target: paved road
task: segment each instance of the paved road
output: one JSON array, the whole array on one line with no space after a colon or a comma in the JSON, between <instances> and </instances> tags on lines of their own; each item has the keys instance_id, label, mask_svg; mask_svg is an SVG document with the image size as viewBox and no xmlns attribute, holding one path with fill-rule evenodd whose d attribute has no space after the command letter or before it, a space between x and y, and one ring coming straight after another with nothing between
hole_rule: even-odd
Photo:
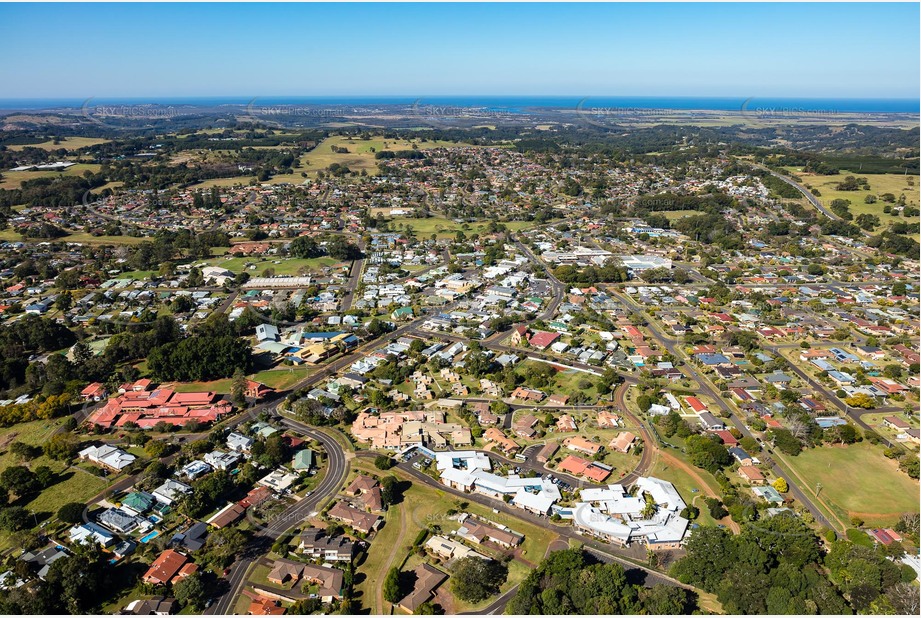
<instances>
[{"instance_id":1,"label":"paved road","mask_svg":"<svg viewBox=\"0 0 921 618\"><path fill-rule=\"evenodd\" d=\"M817 521L827 522L827 519L806 493L791 480L792 476L772 459L771 468L775 475L787 479L790 493L796 500L810 511ZM667 336L659 330L654 321L649 320L647 324L648 329L661 346L676 358L685 358L685 354L681 349L678 341ZM688 361L683 369L693 379L697 382L703 392L716 402L721 402L723 399L706 376L698 373ZM646 315L643 308L626 295L612 290L612 294L629 309L641 315ZM756 439L745 423L727 407L730 412L729 421L745 436Z\"/></svg>"},{"instance_id":2,"label":"paved road","mask_svg":"<svg viewBox=\"0 0 921 618\"><path fill-rule=\"evenodd\" d=\"M543 312L537 318L545 321L551 319L562 301L567 287L558 279L553 274L547 265L533 254L533 252L516 237L514 241L519 250L533 263L544 272L551 284L553 291L553 297Z\"/></svg>"},{"instance_id":3,"label":"paved road","mask_svg":"<svg viewBox=\"0 0 921 618\"><path fill-rule=\"evenodd\" d=\"M806 188L792 179L784 175L778 173L760 164L749 162L749 164L760 170L768 172L773 176L794 187L821 213L827 217L836 220L841 220L841 218L825 208L819 200Z\"/></svg>"},{"instance_id":4,"label":"paved road","mask_svg":"<svg viewBox=\"0 0 921 618\"><path fill-rule=\"evenodd\" d=\"M404 462L397 465L402 470L412 476L415 481L428 485L441 491L453 494L464 500L470 500L518 519L523 520L546 529L551 529L563 539L579 542L590 553L606 562L617 562L629 570L639 570L645 575L644 584L651 585L659 583L690 588L677 580L649 568L642 563L645 559L645 549L636 544L630 548L621 549L595 540L577 533L569 526L557 526L550 522L549 518L535 515L509 505L502 500L494 499L479 493L467 493L445 486L426 474L413 468L410 463ZM620 552L619 556L613 552ZM494 453L489 454L494 457Z\"/></svg>"},{"instance_id":5,"label":"paved road","mask_svg":"<svg viewBox=\"0 0 921 618\"><path fill-rule=\"evenodd\" d=\"M345 313L350 309L354 299L355 292L359 285L365 261L365 256L353 262L349 280L347 284L346 292L343 296L340 305L340 312ZM363 240L359 238L358 246L364 256L365 245Z\"/></svg>"},{"instance_id":6,"label":"paved road","mask_svg":"<svg viewBox=\"0 0 921 618\"><path fill-rule=\"evenodd\" d=\"M251 542L249 551L245 551L232 566L228 575L228 591L216 599L207 614L230 614L247 581L247 573L251 565L264 554L258 549L261 542L269 546L288 530L300 524L328 498L336 493L345 480L348 468L344 451L335 439L302 423L285 418L282 423L321 443L327 454L327 468L324 478L308 498L303 498L276 517L265 527L256 532Z\"/></svg>"}]
</instances>

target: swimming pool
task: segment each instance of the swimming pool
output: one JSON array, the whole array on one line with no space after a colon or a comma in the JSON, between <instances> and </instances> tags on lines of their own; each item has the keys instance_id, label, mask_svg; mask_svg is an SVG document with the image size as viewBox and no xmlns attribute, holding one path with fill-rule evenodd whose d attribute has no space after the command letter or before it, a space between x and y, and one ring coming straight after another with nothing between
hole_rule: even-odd
<instances>
[{"instance_id":1,"label":"swimming pool","mask_svg":"<svg viewBox=\"0 0 921 618\"><path fill-rule=\"evenodd\" d=\"M162 520L162 518L156 515L151 514L147 517L148 521L149 521L156 524L156 523L160 523Z\"/></svg>"},{"instance_id":2,"label":"swimming pool","mask_svg":"<svg viewBox=\"0 0 921 618\"><path fill-rule=\"evenodd\" d=\"M158 536L161 533L155 529L144 536L140 538L140 542L145 543L149 542L149 541Z\"/></svg>"}]
</instances>

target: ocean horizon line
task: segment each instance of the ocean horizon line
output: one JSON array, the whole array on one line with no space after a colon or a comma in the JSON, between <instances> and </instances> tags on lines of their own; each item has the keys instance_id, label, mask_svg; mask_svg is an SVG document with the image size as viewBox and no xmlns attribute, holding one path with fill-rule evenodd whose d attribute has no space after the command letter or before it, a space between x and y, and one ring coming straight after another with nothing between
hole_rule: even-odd
<instances>
[{"instance_id":1,"label":"ocean horizon line","mask_svg":"<svg viewBox=\"0 0 921 618\"><path fill-rule=\"evenodd\" d=\"M921 110L921 99L906 97L754 97L732 96L554 95L372 95L302 95L234 96L169 96L123 97L115 96L80 98L72 97L46 97L0 98L0 110L44 110L93 108L103 105L168 105L207 106L326 105L415 105L422 106L443 105L461 108L476 108L505 109L519 111L523 108L542 108L583 109L605 107L646 109L700 110L735 112L758 109L782 109L844 113L888 113L919 114Z\"/></svg>"}]
</instances>

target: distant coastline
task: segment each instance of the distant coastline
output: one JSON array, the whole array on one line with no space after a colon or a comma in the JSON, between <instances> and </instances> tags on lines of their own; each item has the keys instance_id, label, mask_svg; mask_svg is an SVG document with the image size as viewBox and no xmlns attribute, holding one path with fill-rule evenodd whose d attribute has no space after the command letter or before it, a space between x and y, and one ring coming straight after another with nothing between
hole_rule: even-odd
<instances>
[{"instance_id":1,"label":"distant coastline","mask_svg":"<svg viewBox=\"0 0 921 618\"><path fill-rule=\"evenodd\" d=\"M0 111L28 110L38 112L81 108L85 106L116 105L142 105L207 107L261 105L368 106L411 106L416 105L484 109L509 113L526 113L530 109L622 109L697 110L736 112L744 110L762 110L842 113L895 114L919 114L921 103L918 99L892 99L760 97L663 97L641 96L494 96L487 95L393 96L370 96L284 96L248 97L110 97L86 99L62 98L0 99Z\"/></svg>"}]
</instances>

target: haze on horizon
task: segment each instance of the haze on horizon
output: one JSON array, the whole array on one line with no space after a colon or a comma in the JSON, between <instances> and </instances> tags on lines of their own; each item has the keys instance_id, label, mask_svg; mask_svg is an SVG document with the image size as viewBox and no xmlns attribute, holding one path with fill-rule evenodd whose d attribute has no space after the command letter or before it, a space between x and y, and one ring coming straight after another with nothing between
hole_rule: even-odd
<instances>
[{"instance_id":1,"label":"haze on horizon","mask_svg":"<svg viewBox=\"0 0 921 618\"><path fill-rule=\"evenodd\" d=\"M610 4L396 4L156 4L5 4L0 7L0 53L10 60L0 67L4 98L279 96L531 95L692 96L696 97L751 96L819 98L917 98L919 87L918 4L841 4Z\"/></svg>"}]
</instances>

